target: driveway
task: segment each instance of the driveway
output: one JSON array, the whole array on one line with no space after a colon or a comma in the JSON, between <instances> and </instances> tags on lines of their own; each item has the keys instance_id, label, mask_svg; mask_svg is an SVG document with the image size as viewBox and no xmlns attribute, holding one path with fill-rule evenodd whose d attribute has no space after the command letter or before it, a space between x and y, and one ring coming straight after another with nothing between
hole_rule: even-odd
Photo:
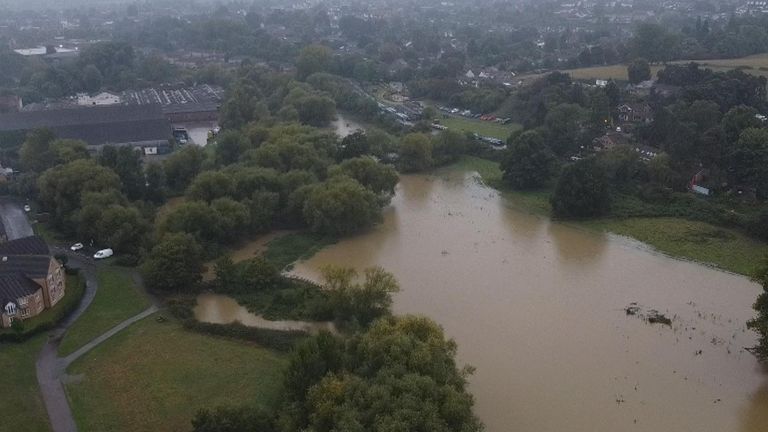
<instances>
[{"instance_id":1,"label":"driveway","mask_svg":"<svg viewBox=\"0 0 768 432\"><path fill-rule=\"evenodd\" d=\"M9 241L34 235L32 228L23 209L23 204L9 199L2 199L0 202L0 219L4 226Z\"/></svg>"}]
</instances>

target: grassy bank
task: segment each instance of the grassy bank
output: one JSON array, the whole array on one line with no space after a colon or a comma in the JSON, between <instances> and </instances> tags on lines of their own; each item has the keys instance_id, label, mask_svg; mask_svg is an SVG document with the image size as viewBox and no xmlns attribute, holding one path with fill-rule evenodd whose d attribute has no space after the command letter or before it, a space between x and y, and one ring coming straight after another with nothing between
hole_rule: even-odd
<instances>
[{"instance_id":1,"label":"grassy bank","mask_svg":"<svg viewBox=\"0 0 768 432\"><path fill-rule=\"evenodd\" d=\"M106 431L172 431L189 430L191 419L200 408L241 404L271 406L275 404L280 390L283 369L286 363L285 356L250 344L222 338L212 337L186 331L174 320L160 323L149 317L120 333L73 364L67 371L77 379L67 384L66 388L77 423L81 430Z\"/></svg>"},{"instance_id":2,"label":"grassy bank","mask_svg":"<svg viewBox=\"0 0 768 432\"><path fill-rule=\"evenodd\" d=\"M75 351L89 341L105 332L124 320L142 311L149 305L149 301L142 291L137 287L129 274L120 268L108 266L99 268L98 273L99 288L91 305L66 333L59 348L59 354L65 356Z\"/></svg>"},{"instance_id":3,"label":"grassy bank","mask_svg":"<svg viewBox=\"0 0 768 432\"><path fill-rule=\"evenodd\" d=\"M520 124L511 123L505 125L489 121L484 121L477 119L470 119L462 117L448 116L441 116L437 118L441 124L447 127L451 130L476 133L483 136L487 136L505 140L515 131L521 128Z\"/></svg>"},{"instance_id":4,"label":"grassy bank","mask_svg":"<svg viewBox=\"0 0 768 432\"><path fill-rule=\"evenodd\" d=\"M35 362L38 355L47 338L47 334L41 334L23 343L0 344L0 368L3 372L0 376L0 420L2 424L1 430L15 431L46 432L50 430L47 413L36 380Z\"/></svg>"},{"instance_id":5,"label":"grassy bank","mask_svg":"<svg viewBox=\"0 0 768 432\"><path fill-rule=\"evenodd\" d=\"M280 269L288 269L295 261L306 259L312 256L324 247L336 242L336 239L330 237L312 233L303 232L299 233L293 233L278 237L270 241L264 254L264 257Z\"/></svg>"},{"instance_id":6,"label":"grassy bank","mask_svg":"<svg viewBox=\"0 0 768 432\"><path fill-rule=\"evenodd\" d=\"M671 217L637 217L615 218L608 217L589 221L568 222L585 228L613 233L633 238L645 243L670 256L688 259L715 266L728 271L749 275L760 258L768 255L768 244L754 239L737 230L717 226L707 223ZM512 191L504 187L501 181L501 174L498 163L473 157L464 157L450 168L478 171L486 183L502 191L503 195L511 206L537 214L549 216L551 211L549 200L551 189L526 192ZM629 204L619 201L614 206L620 209L627 208Z\"/></svg>"}]
</instances>

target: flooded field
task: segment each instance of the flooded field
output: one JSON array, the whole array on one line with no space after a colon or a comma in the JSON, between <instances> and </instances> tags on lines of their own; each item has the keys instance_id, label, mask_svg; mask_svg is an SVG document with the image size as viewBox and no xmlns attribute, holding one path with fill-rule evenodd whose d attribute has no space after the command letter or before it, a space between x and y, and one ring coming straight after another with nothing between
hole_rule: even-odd
<instances>
[{"instance_id":1,"label":"flooded field","mask_svg":"<svg viewBox=\"0 0 768 432\"><path fill-rule=\"evenodd\" d=\"M491 432L514 432L712 431L768 432L768 376L745 348L753 345L757 338L744 326L760 288L745 278L657 254L631 240L587 231L510 209L497 192L478 183L471 174L455 172L434 176L403 176L383 224L368 233L331 245L293 270L298 275L317 279L319 267L330 262L362 268L379 264L396 275L403 289L395 298L394 312L424 314L438 321L459 345L459 361L478 368L469 385L477 400L476 411ZM671 320L670 325L647 322L654 310Z\"/></svg>"}]
</instances>

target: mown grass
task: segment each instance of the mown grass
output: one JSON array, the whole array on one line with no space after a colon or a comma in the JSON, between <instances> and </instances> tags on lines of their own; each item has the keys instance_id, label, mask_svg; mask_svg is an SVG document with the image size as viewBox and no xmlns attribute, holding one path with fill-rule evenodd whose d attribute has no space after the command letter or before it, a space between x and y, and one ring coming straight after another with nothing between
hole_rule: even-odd
<instances>
[{"instance_id":1,"label":"mown grass","mask_svg":"<svg viewBox=\"0 0 768 432\"><path fill-rule=\"evenodd\" d=\"M36 377L35 362L38 355L47 338L47 334L40 334L23 343L0 344L0 390L0 425L0 429L10 431L48 432L50 428L47 413L37 383Z\"/></svg>"},{"instance_id":2,"label":"mown grass","mask_svg":"<svg viewBox=\"0 0 768 432\"><path fill-rule=\"evenodd\" d=\"M447 127L448 129L463 132L470 132L485 136L506 140L513 132L521 128L520 124L512 123L504 125L499 123L488 121L484 121L477 119L470 119L462 117L442 115L438 117L439 123Z\"/></svg>"},{"instance_id":3,"label":"mown grass","mask_svg":"<svg viewBox=\"0 0 768 432\"><path fill-rule=\"evenodd\" d=\"M98 431L177 431L190 430L190 421L199 409L227 405L246 405L271 407L275 405L281 389L282 375L287 360L284 355L247 343L185 331L177 321L157 322L152 316L135 324L107 341L77 361L67 371L76 378L65 386L79 430Z\"/></svg>"},{"instance_id":4,"label":"mown grass","mask_svg":"<svg viewBox=\"0 0 768 432\"><path fill-rule=\"evenodd\" d=\"M738 230L720 227L706 222L688 220L681 217L652 217L654 212L661 211L650 204L642 208L637 208L639 200L629 197L617 196L614 205L615 211L621 214L629 212L644 212L644 217L610 217L593 220L568 222L591 229L609 232L634 238L653 247L663 253L675 257L693 260L739 274L749 275L761 258L768 255L768 244L750 237ZM501 182L501 173L498 163L474 157L464 157L448 168L477 171L488 185L496 188L502 192L510 206L548 217L552 213L549 199L552 193L552 188L535 191L512 191Z\"/></svg>"},{"instance_id":5,"label":"mown grass","mask_svg":"<svg viewBox=\"0 0 768 432\"><path fill-rule=\"evenodd\" d=\"M302 232L300 233L291 233L276 238L270 241L264 254L264 257L275 265L278 269L288 269L297 261L309 258L326 246L336 242L335 238L313 233Z\"/></svg>"},{"instance_id":6,"label":"mown grass","mask_svg":"<svg viewBox=\"0 0 768 432\"><path fill-rule=\"evenodd\" d=\"M117 267L107 266L98 269L98 277L99 287L92 303L79 319L67 330L59 348L59 355L65 356L75 351L86 343L110 329L124 320L142 311L149 305L149 301L144 293L136 286L129 273Z\"/></svg>"},{"instance_id":7,"label":"mown grass","mask_svg":"<svg viewBox=\"0 0 768 432\"><path fill-rule=\"evenodd\" d=\"M52 308L44 311L38 315L29 319L23 321L23 333L34 333L39 331L39 329L49 329L58 322L64 318L75 309L81 300L85 290L84 280L78 275L66 275L65 296ZM0 329L0 334L5 333L11 333L15 331L9 328Z\"/></svg>"}]
</instances>

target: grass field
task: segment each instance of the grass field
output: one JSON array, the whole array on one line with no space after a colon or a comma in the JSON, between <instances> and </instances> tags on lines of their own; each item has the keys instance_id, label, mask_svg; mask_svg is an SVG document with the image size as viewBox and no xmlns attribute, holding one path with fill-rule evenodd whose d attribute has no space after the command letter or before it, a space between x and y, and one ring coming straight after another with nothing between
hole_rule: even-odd
<instances>
[{"instance_id":1,"label":"grass field","mask_svg":"<svg viewBox=\"0 0 768 432\"><path fill-rule=\"evenodd\" d=\"M186 331L174 320L159 323L150 317L135 324L106 342L73 364L67 372L76 378L65 386L80 431L182 431L190 429L190 421L199 408L225 405L274 406L281 388L282 372L286 364L286 356L247 343L212 337Z\"/></svg>"},{"instance_id":2,"label":"grass field","mask_svg":"<svg viewBox=\"0 0 768 432\"><path fill-rule=\"evenodd\" d=\"M760 257L768 256L768 244L755 240L736 230L716 226L711 224L676 218L663 217L653 218L607 218L569 223L595 230L609 232L633 238L645 243L668 255L709 264L728 271L748 275L753 271L756 263ZM450 167L477 171L486 183L500 190L510 206L534 213L549 216L551 211L549 200L551 189L526 192L512 191L504 187L501 181L501 172L496 162L472 157L464 157Z\"/></svg>"},{"instance_id":3,"label":"grass field","mask_svg":"<svg viewBox=\"0 0 768 432\"><path fill-rule=\"evenodd\" d=\"M450 129L465 132L472 132L484 136L494 137L499 139L506 140L512 132L520 129L520 125L512 123L505 125L493 122L454 116L440 116L438 120L443 125Z\"/></svg>"},{"instance_id":4,"label":"grass field","mask_svg":"<svg viewBox=\"0 0 768 432\"><path fill-rule=\"evenodd\" d=\"M98 271L99 288L91 305L66 333L59 348L59 355L64 356L70 354L89 341L105 332L124 320L144 310L149 304L147 297L135 285L130 275L126 272L116 267L101 267Z\"/></svg>"},{"instance_id":5,"label":"grass field","mask_svg":"<svg viewBox=\"0 0 768 432\"><path fill-rule=\"evenodd\" d=\"M17 344L0 344L0 368L3 372L0 376L0 419L1 425L0 429L9 431L46 432L50 430L47 413L36 380L35 362L38 355L47 338L47 334L41 334L23 343Z\"/></svg>"},{"instance_id":6,"label":"grass field","mask_svg":"<svg viewBox=\"0 0 768 432\"><path fill-rule=\"evenodd\" d=\"M717 72L724 72L730 70L741 68L746 73L758 76L764 76L768 77L768 54L759 54L742 58L730 59L700 60L682 60L671 62L673 64L686 64L692 62L699 63L702 67L711 69ZM598 66L564 70L562 72L570 74L572 78L580 80L609 79L624 81L628 80L626 65L611 65L609 66ZM665 66L662 65L651 65L651 75L655 77L657 72ZM521 76L524 81L530 81L543 75L541 74Z\"/></svg>"}]
</instances>

